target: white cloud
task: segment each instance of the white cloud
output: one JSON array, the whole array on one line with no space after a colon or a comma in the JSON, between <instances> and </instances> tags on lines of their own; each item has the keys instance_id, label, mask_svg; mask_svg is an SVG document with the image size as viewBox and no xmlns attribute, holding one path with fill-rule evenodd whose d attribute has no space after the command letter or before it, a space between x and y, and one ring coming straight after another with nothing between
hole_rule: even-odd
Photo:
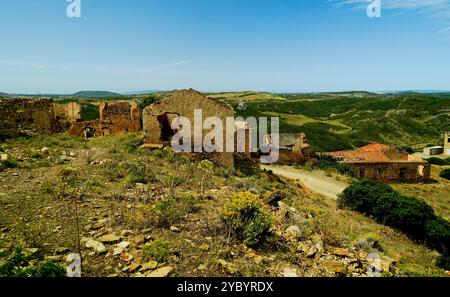
<instances>
[{"instance_id":1,"label":"white cloud","mask_svg":"<svg viewBox=\"0 0 450 297\"><path fill-rule=\"evenodd\" d=\"M403 11L415 14L420 14L437 20L444 28L438 31L441 32L447 32L450 24L450 0L381 0L383 10ZM366 9L370 2L367 0L327 0L339 8L344 7L358 9Z\"/></svg>"}]
</instances>

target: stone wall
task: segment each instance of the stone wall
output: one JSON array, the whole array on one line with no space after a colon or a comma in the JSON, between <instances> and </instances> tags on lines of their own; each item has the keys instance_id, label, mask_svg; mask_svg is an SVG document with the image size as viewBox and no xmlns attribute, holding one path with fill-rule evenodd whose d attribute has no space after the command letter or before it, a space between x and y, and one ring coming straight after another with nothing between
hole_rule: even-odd
<instances>
[{"instance_id":1,"label":"stone wall","mask_svg":"<svg viewBox=\"0 0 450 297\"><path fill-rule=\"evenodd\" d=\"M54 105L54 109L56 120L59 124L62 129L65 130L69 129L73 123L81 119L82 117L82 107L79 103L75 102L71 102L63 104L55 102Z\"/></svg>"},{"instance_id":2,"label":"stone wall","mask_svg":"<svg viewBox=\"0 0 450 297\"><path fill-rule=\"evenodd\" d=\"M85 136L85 131L88 129L94 131L94 136L103 136L121 132L123 133L128 132L136 132L140 130L140 112L137 103L133 101L121 101L117 102L108 101L99 103L99 119L91 121L83 121L79 119L73 123L69 133L72 135Z\"/></svg>"},{"instance_id":3,"label":"stone wall","mask_svg":"<svg viewBox=\"0 0 450 297\"><path fill-rule=\"evenodd\" d=\"M174 93L165 99L144 109L143 114L144 143L148 145L160 144L165 145L170 145L173 136L177 131L171 130L171 124L174 118L178 116L184 117L189 119L191 123L191 133L192 137L191 142L193 146L194 142L194 109L202 109L202 125L205 118L210 117L217 117L221 119L224 130L224 147L225 149L226 129L226 117L236 117L233 109L223 102L209 98L197 91L191 89L178 91ZM211 159L230 167L233 163L233 154L229 153L217 153L210 156ZM212 130L203 129L203 137Z\"/></svg>"},{"instance_id":4,"label":"stone wall","mask_svg":"<svg viewBox=\"0 0 450 297\"><path fill-rule=\"evenodd\" d=\"M16 137L22 135L30 135L44 133L55 133L59 131L59 128L56 121L53 105L53 100L49 99L2 99L0 102L0 138Z\"/></svg>"},{"instance_id":5,"label":"stone wall","mask_svg":"<svg viewBox=\"0 0 450 297\"><path fill-rule=\"evenodd\" d=\"M103 135L110 134L118 132L136 132L140 130L140 112L137 103L133 101L128 102L123 101L119 102L102 102L99 107L100 113L100 120L103 131L104 129Z\"/></svg>"},{"instance_id":6,"label":"stone wall","mask_svg":"<svg viewBox=\"0 0 450 297\"><path fill-rule=\"evenodd\" d=\"M390 183L404 182L408 183L427 182L431 180L431 165L424 162L388 162L384 163L354 163L348 164L353 170L355 177L363 177Z\"/></svg>"},{"instance_id":7,"label":"stone wall","mask_svg":"<svg viewBox=\"0 0 450 297\"><path fill-rule=\"evenodd\" d=\"M444 143L444 155L450 156L450 132L446 132L444 138L445 136Z\"/></svg>"},{"instance_id":8,"label":"stone wall","mask_svg":"<svg viewBox=\"0 0 450 297\"><path fill-rule=\"evenodd\" d=\"M162 101L154 104L144 109L143 116L143 125L145 137L144 142L150 144L170 144L171 138L175 131L169 131L172 119L177 116L181 116L189 119L192 124L192 135L194 135L193 131L194 119L194 109L203 109L203 120L207 117L218 117L222 119L223 127L226 127L226 117L233 117L234 119L235 114L231 107L220 101L209 98L194 90L191 89L178 91ZM203 129L203 136L210 131ZM224 132L224 140L225 138L225 130Z\"/></svg>"}]
</instances>

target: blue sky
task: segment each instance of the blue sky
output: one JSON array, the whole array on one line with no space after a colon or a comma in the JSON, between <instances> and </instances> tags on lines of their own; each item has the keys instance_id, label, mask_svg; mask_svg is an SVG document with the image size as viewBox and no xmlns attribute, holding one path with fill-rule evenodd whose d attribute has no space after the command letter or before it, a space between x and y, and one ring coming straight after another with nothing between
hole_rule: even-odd
<instances>
[{"instance_id":1,"label":"blue sky","mask_svg":"<svg viewBox=\"0 0 450 297\"><path fill-rule=\"evenodd\" d=\"M67 2L63 0L0 0L0 92L21 93L70 93L80 90L106 90L123 92L153 89L164 90L192 87L204 91L251 90L294 92L354 90L368 90L372 91L414 89L450 89L450 0L382 0L382 18L368 18L365 9L368 1L362 0L89 0L81 0L82 18L67 18L66 13Z\"/></svg>"}]
</instances>

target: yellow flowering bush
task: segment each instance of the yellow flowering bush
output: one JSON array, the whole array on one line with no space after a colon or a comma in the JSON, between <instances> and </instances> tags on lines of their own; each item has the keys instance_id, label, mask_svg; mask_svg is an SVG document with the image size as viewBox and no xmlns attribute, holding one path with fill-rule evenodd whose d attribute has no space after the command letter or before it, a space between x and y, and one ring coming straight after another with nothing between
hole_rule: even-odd
<instances>
[{"instance_id":1,"label":"yellow flowering bush","mask_svg":"<svg viewBox=\"0 0 450 297\"><path fill-rule=\"evenodd\" d=\"M240 192L232 196L230 200L226 202L220 213L221 219L230 232L232 232L237 239L242 240L247 246L253 246L257 244L268 234L272 224L272 218L266 206L259 198L259 197L249 192Z\"/></svg>"}]
</instances>

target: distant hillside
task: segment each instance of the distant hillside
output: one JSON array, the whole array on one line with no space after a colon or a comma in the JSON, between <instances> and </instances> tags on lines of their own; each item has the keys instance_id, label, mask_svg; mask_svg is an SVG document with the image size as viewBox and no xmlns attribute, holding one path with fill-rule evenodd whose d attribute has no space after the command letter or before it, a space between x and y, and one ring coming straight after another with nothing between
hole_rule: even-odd
<instances>
[{"instance_id":1,"label":"distant hillside","mask_svg":"<svg viewBox=\"0 0 450 297\"><path fill-rule=\"evenodd\" d=\"M308 94L286 94L269 96L265 93L258 95L253 93L251 101L243 99L239 101L237 97L227 98L223 94L220 96L236 108L238 115L245 116L279 116L281 121L280 132L294 133L305 132L314 149L321 151L329 151L354 148L372 142L379 142L398 147L409 146L419 150L428 144L442 143L442 132L450 129L450 99L443 94L425 94L409 93L405 95L399 94L378 94L359 92L349 92L340 94L336 93ZM240 102L245 103L245 108L237 108Z\"/></svg>"},{"instance_id":2,"label":"distant hillside","mask_svg":"<svg viewBox=\"0 0 450 297\"><path fill-rule=\"evenodd\" d=\"M0 96L5 96L10 95L8 93L0 92Z\"/></svg>"},{"instance_id":3,"label":"distant hillside","mask_svg":"<svg viewBox=\"0 0 450 297\"><path fill-rule=\"evenodd\" d=\"M119 97L123 95L117 93L106 91L80 91L72 95L72 96L77 97L98 98L109 97Z\"/></svg>"},{"instance_id":4,"label":"distant hillside","mask_svg":"<svg viewBox=\"0 0 450 297\"><path fill-rule=\"evenodd\" d=\"M127 95L140 95L151 94L158 93L161 91L157 90L144 90L142 91L133 91L125 93Z\"/></svg>"}]
</instances>

